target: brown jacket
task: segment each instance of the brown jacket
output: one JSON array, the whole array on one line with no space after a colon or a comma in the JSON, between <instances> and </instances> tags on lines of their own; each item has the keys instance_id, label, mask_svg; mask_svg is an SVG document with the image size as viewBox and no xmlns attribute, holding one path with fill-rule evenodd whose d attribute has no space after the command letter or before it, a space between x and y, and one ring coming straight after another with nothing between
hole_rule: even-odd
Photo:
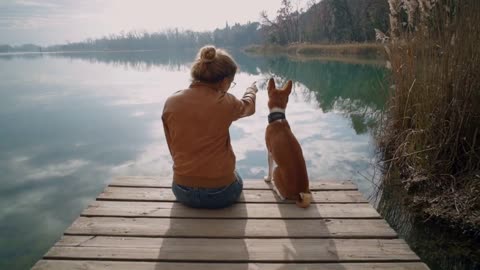
<instances>
[{"instance_id":1,"label":"brown jacket","mask_svg":"<svg viewBox=\"0 0 480 270\"><path fill-rule=\"evenodd\" d=\"M222 92L205 83L193 82L188 89L179 91L170 96L165 103L162 118L166 138L173 161L174 183L191 187L212 188L222 187L231 184L235 178L234 172L236 160L230 142L229 128L232 122L242 117L252 115L255 111L255 92L247 90L241 101L231 94Z\"/></svg>"}]
</instances>

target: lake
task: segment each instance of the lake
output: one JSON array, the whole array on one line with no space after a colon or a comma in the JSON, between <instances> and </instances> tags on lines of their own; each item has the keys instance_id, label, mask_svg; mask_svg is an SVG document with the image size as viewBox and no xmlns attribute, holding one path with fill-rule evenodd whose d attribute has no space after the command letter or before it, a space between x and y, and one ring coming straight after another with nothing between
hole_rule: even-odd
<instances>
[{"instance_id":1,"label":"lake","mask_svg":"<svg viewBox=\"0 0 480 270\"><path fill-rule=\"evenodd\" d=\"M85 206L99 194L113 177L121 175L140 175L171 176L172 162L165 141L161 117L164 101L175 91L187 88L190 82L189 67L194 58L194 52L177 53L173 52L100 52L90 53L0 55L0 170L1 174L0 201L0 269L28 269L56 242ZM234 122L230 129L232 143L237 159L237 169L244 178L262 178L266 173L267 166L264 136L268 116L266 82L272 76L279 82L289 79L294 80L294 89L285 114L302 147L311 181L353 179L367 198L372 192L371 178L375 156L375 146L371 133L385 104L386 96L384 79L388 72L382 66L361 61L335 62L320 59L308 61L283 57L250 57L238 52L232 52L240 68L235 78L236 86L230 92L240 98L246 88L254 81L258 81L257 109L255 115Z\"/></svg>"}]
</instances>

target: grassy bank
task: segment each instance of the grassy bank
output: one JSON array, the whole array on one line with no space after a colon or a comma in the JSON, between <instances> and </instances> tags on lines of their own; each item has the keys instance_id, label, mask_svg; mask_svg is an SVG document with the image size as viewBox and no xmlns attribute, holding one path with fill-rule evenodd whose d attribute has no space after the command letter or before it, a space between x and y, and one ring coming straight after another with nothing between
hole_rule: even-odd
<instances>
[{"instance_id":1,"label":"grassy bank","mask_svg":"<svg viewBox=\"0 0 480 270\"><path fill-rule=\"evenodd\" d=\"M374 43L359 43L337 44L313 44L300 43L296 44L292 44L283 46L277 45L251 45L244 50L248 53L268 55L269 54L284 54L308 57L317 56L340 57L338 58L354 57L383 58L384 50L382 44Z\"/></svg>"},{"instance_id":2,"label":"grassy bank","mask_svg":"<svg viewBox=\"0 0 480 270\"><path fill-rule=\"evenodd\" d=\"M413 204L427 217L479 232L480 226L480 86L480 28L477 23L480 19L480 1L476 0L455 1L451 0L442 0L424 15L419 11L408 14L413 19L419 20L415 26L398 35L398 39L389 46L388 53L392 69L392 91L383 128L379 133L379 144L383 152L384 164L387 174L386 181L391 178L388 174L394 171L398 171L403 184L412 197Z\"/></svg>"}]
</instances>

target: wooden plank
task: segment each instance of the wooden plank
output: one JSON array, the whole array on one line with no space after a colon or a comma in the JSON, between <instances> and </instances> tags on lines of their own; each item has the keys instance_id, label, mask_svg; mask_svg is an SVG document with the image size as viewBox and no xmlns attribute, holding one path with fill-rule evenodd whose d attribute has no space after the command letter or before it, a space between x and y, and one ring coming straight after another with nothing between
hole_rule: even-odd
<instances>
[{"instance_id":1,"label":"wooden plank","mask_svg":"<svg viewBox=\"0 0 480 270\"><path fill-rule=\"evenodd\" d=\"M376 270L380 269L387 270L427 270L426 264L420 263L346 263L334 264L330 263L308 264L281 264L249 263L251 264L241 263L237 264L233 263L217 263L213 264L205 263L184 263L162 262L129 262L107 261L75 261L53 260L40 260L31 270L123 270L189 270L193 269L198 270L223 270L227 269L232 270L316 270L320 269L327 270Z\"/></svg>"},{"instance_id":2,"label":"wooden plank","mask_svg":"<svg viewBox=\"0 0 480 270\"><path fill-rule=\"evenodd\" d=\"M188 218L282 218L286 219L291 218L311 219L326 218L360 218L364 219L371 218L380 218L380 216L374 208L368 204L313 204L306 209L302 209L293 204L259 204L255 203L247 204L235 204L228 208L215 210L203 209L195 209L187 207L179 203L161 202L136 202L114 201L95 201L83 211L82 216L143 217Z\"/></svg>"},{"instance_id":3,"label":"wooden plank","mask_svg":"<svg viewBox=\"0 0 480 270\"><path fill-rule=\"evenodd\" d=\"M300 209L290 202L279 201L268 184L260 180L245 181L245 189L239 203L229 208L216 210L192 209L177 203L170 189L171 180L167 178L149 177L119 177L98 197L66 231L64 235L32 269L36 270L85 269L127 270L187 269L212 270L226 269L241 270L263 269L270 270L322 269L333 270L390 269L397 270L429 269L408 246L389 226L367 202L352 182L314 182L312 187L315 203L306 209Z\"/></svg>"},{"instance_id":4,"label":"wooden plank","mask_svg":"<svg viewBox=\"0 0 480 270\"><path fill-rule=\"evenodd\" d=\"M97 198L97 200L127 201L147 201L168 202L172 202L176 201L175 197L170 188L142 188L120 187L107 187ZM318 191L312 192L313 198L313 203L368 203L360 192L355 190L344 190L340 191ZM291 201L281 201L273 190L244 190L242 196L239 198L239 202L243 202L250 203L254 202L269 203L294 203Z\"/></svg>"},{"instance_id":5,"label":"wooden plank","mask_svg":"<svg viewBox=\"0 0 480 270\"><path fill-rule=\"evenodd\" d=\"M397 239L266 239L230 239L178 238L153 238L82 236L63 236L59 242L45 255L44 259L81 259L90 260L94 259L113 260L169 261L214 262L356 262L362 261L375 262L384 262L419 261L419 259L403 240Z\"/></svg>"},{"instance_id":6,"label":"wooden plank","mask_svg":"<svg viewBox=\"0 0 480 270\"><path fill-rule=\"evenodd\" d=\"M138 176L127 176L123 177L117 177L113 179L109 186L122 187L154 187L158 188L160 187L167 188L171 187L172 182L171 178L160 177ZM310 181L310 188L312 191L325 190L357 190L357 186L350 181L328 181L330 182L322 181ZM271 189L271 185L267 183L262 180L256 179L244 179L244 189L254 189L267 190Z\"/></svg>"},{"instance_id":7,"label":"wooden plank","mask_svg":"<svg viewBox=\"0 0 480 270\"><path fill-rule=\"evenodd\" d=\"M307 220L237 219L178 219L134 218L80 217L66 230L65 234L76 235L128 236L153 237L192 237L215 238L321 238L395 238L398 236L383 219L365 220L337 219L317 220L313 219Z\"/></svg>"}]
</instances>

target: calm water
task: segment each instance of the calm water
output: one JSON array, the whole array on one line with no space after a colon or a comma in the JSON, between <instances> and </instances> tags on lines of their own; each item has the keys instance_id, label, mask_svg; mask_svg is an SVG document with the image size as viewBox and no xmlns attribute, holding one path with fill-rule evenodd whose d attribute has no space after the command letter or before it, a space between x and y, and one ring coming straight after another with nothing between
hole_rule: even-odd
<instances>
[{"instance_id":1,"label":"calm water","mask_svg":"<svg viewBox=\"0 0 480 270\"><path fill-rule=\"evenodd\" d=\"M172 92L189 86L189 66L194 53L173 54L141 52L135 53L101 53L89 54L0 56L0 269L26 269L41 257L80 213L82 209L100 193L111 178L117 175L148 175L171 176L171 161L164 137L161 116L164 101ZM268 114L265 81L273 75L279 82L289 78L295 81L294 92L287 109L287 116L294 132L302 145L311 179L354 179L367 198L371 190L371 184L363 177L372 174L372 161L375 151L369 131L375 124L375 119L385 104L385 94L381 85L387 72L380 66L317 61L297 62L282 58L251 58L236 52L235 57L241 69L235 79L237 85L231 92L239 97L252 81L257 81L260 89L257 99L257 111L254 116L235 122L231 128L232 142L237 158L237 168L244 178L262 178L267 168L264 135Z\"/></svg>"}]
</instances>

